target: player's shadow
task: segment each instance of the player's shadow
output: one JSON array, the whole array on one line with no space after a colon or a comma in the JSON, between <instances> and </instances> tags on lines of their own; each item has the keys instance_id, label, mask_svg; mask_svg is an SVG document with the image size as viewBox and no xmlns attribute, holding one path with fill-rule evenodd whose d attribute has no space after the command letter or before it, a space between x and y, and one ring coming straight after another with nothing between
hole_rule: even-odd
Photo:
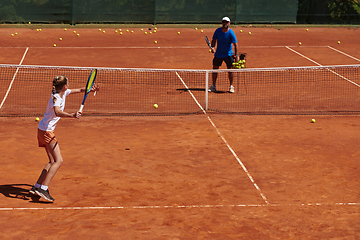
<instances>
[{"instance_id":1,"label":"player's shadow","mask_svg":"<svg viewBox=\"0 0 360 240\"><path fill-rule=\"evenodd\" d=\"M51 202L40 201L40 196L35 195L30 193L29 190L32 186L28 184L8 184L4 185L0 185L0 193L9 198L19 199L36 203L53 203Z\"/></svg>"}]
</instances>

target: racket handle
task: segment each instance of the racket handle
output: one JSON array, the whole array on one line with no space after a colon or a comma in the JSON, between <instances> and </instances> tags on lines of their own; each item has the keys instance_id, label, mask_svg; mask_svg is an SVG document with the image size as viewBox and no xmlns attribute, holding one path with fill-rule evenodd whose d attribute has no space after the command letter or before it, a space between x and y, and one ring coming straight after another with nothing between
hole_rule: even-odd
<instances>
[{"instance_id":1,"label":"racket handle","mask_svg":"<svg viewBox=\"0 0 360 240\"><path fill-rule=\"evenodd\" d=\"M80 107L79 112L82 112L83 110L84 105L82 104Z\"/></svg>"},{"instance_id":2,"label":"racket handle","mask_svg":"<svg viewBox=\"0 0 360 240\"><path fill-rule=\"evenodd\" d=\"M97 92L96 90L94 93L94 96L96 96Z\"/></svg>"}]
</instances>

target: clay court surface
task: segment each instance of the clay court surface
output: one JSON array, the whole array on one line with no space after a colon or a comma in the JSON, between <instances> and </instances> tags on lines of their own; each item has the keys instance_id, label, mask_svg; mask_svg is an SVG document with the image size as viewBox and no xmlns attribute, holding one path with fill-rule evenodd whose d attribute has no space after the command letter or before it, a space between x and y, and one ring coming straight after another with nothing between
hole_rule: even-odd
<instances>
[{"instance_id":1,"label":"clay court surface","mask_svg":"<svg viewBox=\"0 0 360 240\"><path fill-rule=\"evenodd\" d=\"M84 117L79 120L61 119L55 131L63 157L64 163L48 187L56 202L48 203L28 193L47 161L46 152L36 144L37 124L32 117L0 117L0 152L1 156L0 209L1 239L360 239L360 223L360 124L358 115L339 116L335 115L283 115L277 116L235 115L202 112L194 115L174 116L112 117ZM208 52L203 35L211 37L215 28L158 28L156 33L149 34L148 27L121 27L123 34L119 35L119 28L67 28L42 28L41 32L36 30L39 26L24 28L0 28L0 64L101 67L181 69L211 69L212 54ZM324 28L290 27L279 29L268 27L261 28L232 26L238 38L240 51L247 53L247 68L315 66L320 65L351 65L360 63L360 28ZM312 118L316 119L316 123L309 123Z\"/></svg>"}]
</instances>

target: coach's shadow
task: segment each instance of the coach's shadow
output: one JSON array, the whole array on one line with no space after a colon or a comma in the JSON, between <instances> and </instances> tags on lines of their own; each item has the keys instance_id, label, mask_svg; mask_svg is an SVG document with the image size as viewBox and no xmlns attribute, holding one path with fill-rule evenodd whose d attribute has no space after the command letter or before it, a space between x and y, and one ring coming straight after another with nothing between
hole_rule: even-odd
<instances>
[{"instance_id":1,"label":"coach's shadow","mask_svg":"<svg viewBox=\"0 0 360 240\"><path fill-rule=\"evenodd\" d=\"M30 193L29 190L32 186L28 184L7 184L5 185L0 185L0 193L4 195L6 197L11 198L24 200L36 203L52 203L50 202L40 201L40 196L35 195Z\"/></svg>"}]
</instances>

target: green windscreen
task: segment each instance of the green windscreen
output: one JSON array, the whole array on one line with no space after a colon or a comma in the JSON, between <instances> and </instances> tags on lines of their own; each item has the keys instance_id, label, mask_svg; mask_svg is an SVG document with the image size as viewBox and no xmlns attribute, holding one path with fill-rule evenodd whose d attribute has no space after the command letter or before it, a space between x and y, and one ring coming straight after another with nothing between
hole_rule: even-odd
<instances>
[{"instance_id":1,"label":"green windscreen","mask_svg":"<svg viewBox=\"0 0 360 240\"><path fill-rule=\"evenodd\" d=\"M228 16L233 23L272 23L281 22L296 23L298 0L223 0L221 1L215 0L119 0L16 0L0 0L0 22L21 22L68 23L99 23L103 22L118 23L218 23L223 16Z\"/></svg>"}]
</instances>

